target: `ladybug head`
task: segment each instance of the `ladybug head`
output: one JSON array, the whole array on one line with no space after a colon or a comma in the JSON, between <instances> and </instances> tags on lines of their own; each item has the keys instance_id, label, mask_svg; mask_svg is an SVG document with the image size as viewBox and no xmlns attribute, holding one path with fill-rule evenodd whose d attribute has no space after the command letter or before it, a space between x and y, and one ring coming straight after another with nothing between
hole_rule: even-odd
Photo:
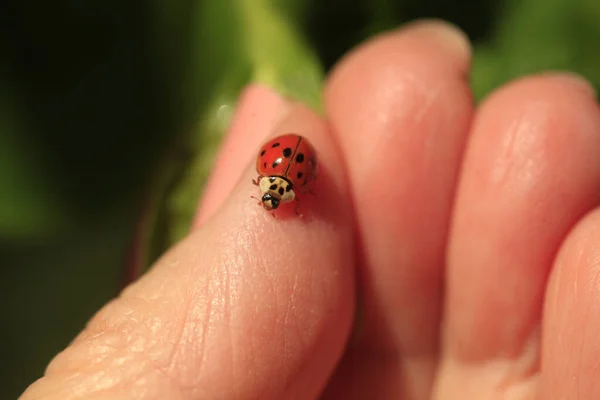
<instances>
[{"instance_id":1,"label":"ladybug head","mask_svg":"<svg viewBox=\"0 0 600 400\"><path fill-rule=\"evenodd\" d=\"M262 204L265 209L269 211L274 210L278 208L280 204L280 199L277 198L268 193L267 193L262 196Z\"/></svg>"},{"instance_id":2,"label":"ladybug head","mask_svg":"<svg viewBox=\"0 0 600 400\"><path fill-rule=\"evenodd\" d=\"M277 209L281 203L286 203L296 199L292 183L284 177L278 176L261 177L259 185L262 193L261 203L264 208L269 211Z\"/></svg>"}]
</instances>

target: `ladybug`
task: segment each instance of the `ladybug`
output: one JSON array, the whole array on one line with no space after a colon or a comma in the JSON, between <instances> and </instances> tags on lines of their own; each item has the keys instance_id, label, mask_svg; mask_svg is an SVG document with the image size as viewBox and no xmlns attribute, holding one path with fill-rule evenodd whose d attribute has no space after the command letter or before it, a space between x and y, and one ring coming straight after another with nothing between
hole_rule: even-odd
<instances>
[{"instance_id":1,"label":"ladybug","mask_svg":"<svg viewBox=\"0 0 600 400\"><path fill-rule=\"evenodd\" d=\"M260 188L262 196L258 204L263 206L265 210L270 211L277 209L281 204L299 200L296 194L309 192L313 193L310 185L316 179L317 165L317 159L315 149L308 140L302 136L295 134L286 134L270 140L261 147L256 162L256 169L259 175L257 179L253 179L253 183ZM295 211L299 216L297 203Z\"/></svg>"}]
</instances>

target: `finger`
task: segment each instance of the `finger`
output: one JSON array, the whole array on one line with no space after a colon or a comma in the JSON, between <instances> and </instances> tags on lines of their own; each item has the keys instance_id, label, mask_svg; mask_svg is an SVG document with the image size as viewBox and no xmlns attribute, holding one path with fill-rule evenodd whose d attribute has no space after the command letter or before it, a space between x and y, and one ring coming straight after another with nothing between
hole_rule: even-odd
<instances>
[{"instance_id":1,"label":"finger","mask_svg":"<svg viewBox=\"0 0 600 400\"><path fill-rule=\"evenodd\" d=\"M600 383L598 376L600 369L598 362L600 358L600 343L597 338L600 327L600 295L598 282L600 277L600 209L597 208L584 219L569 236L560 253L554 266L548 288L544 317L540 398L549 399L566 399L570 398L589 399L600 399Z\"/></svg>"},{"instance_id":2,"label":"finger","mask_svg":"<svg viewBox=\"0 0 600 400\"><path fill-rule=\"evenodd\" d=\"M446 346L445 365L439 385L439 398L489 398L498 392L517 398L533 398L539 361L539 328L544 290L553 259L561 242L577 220L597 203L600 186L600 119L590 86L581 79L568 75L552 75L548 74L519 80L496 92L481 107L475 120L458 192L449 252L448 269L445 342Z\"/></svg>"},{"instance_id":3,"label":"finger","mask_svg":"<svg viewBox=\"0 0 600 400\"><path fill-rule=\"evenodd\" d=\"M289 109L290 103L270 89L259 84L252 84L243 91L236 107L236 111L226 136L222 144L212 172L204 190L193 225L192 229L196 229L216 212L238 181L246 165L251 162L255 151L254 147L257 142L269 135L282 117Z\"/></svg>"},{"instance_id":4,"label":"finger","mask_svg":"<svg viewBox=\"0 0 600 400\"><path fill-rule=\"evenodd\" d=\"M129 398L142 399L215 399L244 398L277 399L316 398L341 354L352 323L353 301L352 215L341 161L326 126L320 118L305 108L297 106L278 126L272 134L295 132L309 138L320 155L319 193L305 205L306 218L288 218L277 221L250 199L257 189L251 181L256 174L253 161L216 215L169 252L146 275L98 314L74 343L51 363L45 377L31 387L22 398L69 399ZM251 132L257 139L252 148L260 149L262 132Z\"/></svg>"},{"instance_id":5,"label":"finger","mask_svg":"<svg viewBox=\"0 0 600 400\"><path fill-rule=\"evenodd\" d=\"M442 279L446 238L456 178L472 111L472 100L466 79L470 62L470 47L464 34L443 22L420 22L378 37L351 53L336 69L327 85L326 106L331 123L345 158L362 241L360 279L360 303L363 317L349 353L328 393L330 397L428 399L437 358Z\"/></svg>"}]
</instances>

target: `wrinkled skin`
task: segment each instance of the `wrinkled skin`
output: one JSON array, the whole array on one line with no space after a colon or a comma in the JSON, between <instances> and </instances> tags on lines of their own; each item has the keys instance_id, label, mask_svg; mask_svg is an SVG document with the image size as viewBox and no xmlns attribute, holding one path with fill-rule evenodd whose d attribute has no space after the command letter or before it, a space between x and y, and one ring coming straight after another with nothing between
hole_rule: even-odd
<instances>
[{"instance_id":1,"label":"wrinkled skin","mask_svg":"<svg viewBox=\"0 0 600 400\"><path fill-rule=\"evenodd\" d=\"M30 386L21 399L317 399L439 399L600 399L600 209L600 111L592 89L582 78L558 73L524 77L493 92L483 103L475 108L469 86L470 48L463 34L441 23L419 23L374 38L346 56L328 78L325 90L326 116L321 117L256 85L246 89L201 203L193 232L158 261L152 270L99 312L76 340L51 362L44 377ZM280 208L280 219L273 219L249 197L258 193L252 182L256 149L269 137L288 132L304 134L317 149L322 168L316 196L301 200L305 217L300 219Z\"/></svg>"}]
</instances>

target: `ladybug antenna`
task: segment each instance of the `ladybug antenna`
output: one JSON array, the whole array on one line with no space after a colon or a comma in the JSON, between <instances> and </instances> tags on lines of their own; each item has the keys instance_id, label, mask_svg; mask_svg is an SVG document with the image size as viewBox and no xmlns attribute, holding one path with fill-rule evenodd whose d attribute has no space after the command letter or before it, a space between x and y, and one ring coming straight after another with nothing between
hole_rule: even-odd
<instances>
[{"instance_id":1,"label":"ladybug antenna","mask_svg":"<svg viewBox=\"0 0 600 400\"><path fill-rule=\"evenodd\" d=\"M262 204L262 200L254 196L249 196L252 198L259 201L259 204Z\"/></svg>"}]
</instances>

